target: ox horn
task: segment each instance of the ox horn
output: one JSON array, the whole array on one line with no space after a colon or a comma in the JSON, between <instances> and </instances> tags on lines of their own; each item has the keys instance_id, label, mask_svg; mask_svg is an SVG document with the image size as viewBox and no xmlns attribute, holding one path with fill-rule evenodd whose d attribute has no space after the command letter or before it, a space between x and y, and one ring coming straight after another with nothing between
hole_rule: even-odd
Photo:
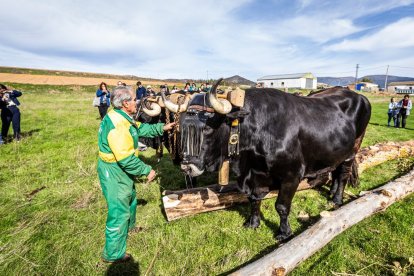
<instances>
[{"instance_id":1,"label":"ox horn","mask_svg":"<svg viewBox=\"0 0 414 276\"><path fill-rule=\"evenodd\" d=\"M216 90L219 84L223 79L224 78L220 78L213 86L211 90L208 94L209 94L209 100L211 105L215 111L221 114L227 114L232 110L232 106L230 102L225 99L218 99L216 95Z\"/></svg>"},{"instance_id":2,"label":"ox horn","mask_svg":"<svg viewBox=\"0 0 414 276\"><path fill-rule=\"evenodd\" d=\"M143 112L149 116L153 117L158 116L161 112L161 107L157 103L153 102L150 103L150 107L148 110L145 105L146 104L142 104L142 108Z\"/></svg>"},{"instance_id":3,"label":"ox horn","mask_svg":"<svg viewBox=\"0 0 414 276\"><path fill-rule=\"evenodd\" d=\"M189 100L189 97L186 96L186 97L183 104L179 105L174 103L170 100L166 98L165 93L164 91L161 91L161 96L163 101L166 108L172 112L176 113L179 112L185 112L187 109L188 104Z\"/></svg>"}]
</instances>

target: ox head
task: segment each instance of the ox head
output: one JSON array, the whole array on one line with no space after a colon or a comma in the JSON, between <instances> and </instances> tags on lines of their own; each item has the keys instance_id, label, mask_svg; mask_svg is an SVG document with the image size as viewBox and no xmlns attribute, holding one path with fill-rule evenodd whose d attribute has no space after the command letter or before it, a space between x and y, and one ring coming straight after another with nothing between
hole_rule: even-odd
<instances>
[{"instance_id":1,"label":"ox head","mask_svg":"<svg viewBox=\"0 0 414 276\"><path fill-rule=\"evenodd\" d=\"M205 170L210 171L214 171L218 169L224 158L228 157L228 144L230 132L230 122L235 113L230 102L225 99L219 98L217 94L217 88L222 79L219 79L214 85L209 93L201 93L193 96L188 105L186 112L181 115L180 122L181 144L183 156L183 160L181 164L181 169L187 174L191 176L197 176L202 174Z\"/></svg>"}]
</instances>

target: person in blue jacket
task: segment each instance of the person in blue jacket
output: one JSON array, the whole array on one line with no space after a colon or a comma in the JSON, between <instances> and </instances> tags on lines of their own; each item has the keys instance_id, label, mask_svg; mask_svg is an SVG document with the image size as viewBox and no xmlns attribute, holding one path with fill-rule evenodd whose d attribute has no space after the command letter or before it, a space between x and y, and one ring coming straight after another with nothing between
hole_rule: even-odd
<instances>
[{"instance_id":1,"label":"person in blue jacket","mask_svg":"<svg viewBox=\"0 0 414 276\"><path fill-rule=\"evenodd\" d=\"M110 92L107 88L107 84L104 82L102 82L99 87L96 93L96 97L100 97L100 104L98 107L101 120L104 118L107 113L108 108L110 105Z\"/></svg>"},{"instance_id":2,"label":"person in blue jacket","mask_svg":"<svg viewBox=\"0 0 414 276\"><path fill-rule=\"evenodd\" d=\"M145 87L144 87L140 81L139 81L135 84L137 84L136 94L137 104L138 106L142 98L146 97L147 96L147 92Z\"/></svg>"},{"instance_id":3,"label":"person in blue jacket","mask_svg":"<svg viewBox=\"0 0 414 276\"><path fill-rule=\"evenodd\" d=\"M20 111L18 107L20 103L17 98L21 96L22 92L15 90L8 89L4 84L0 84L0 98L2 103L0 105L2 111L1 114L2 126L1 133L2 139L6 140L11 123L13 128L14 134L14 138L17 142L21 139L21 134L20 125L21 115Z\"/></svg>"}]
</instances>

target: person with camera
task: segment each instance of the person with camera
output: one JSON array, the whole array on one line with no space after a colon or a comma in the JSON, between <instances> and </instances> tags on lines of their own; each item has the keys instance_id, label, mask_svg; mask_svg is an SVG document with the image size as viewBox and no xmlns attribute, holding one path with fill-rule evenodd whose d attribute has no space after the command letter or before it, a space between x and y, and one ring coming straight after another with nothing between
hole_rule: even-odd
<instances>
[{"instance_id":1,"label":"person with camera","mask_svg":"<svg viewBox=\"0 0 414 276\"><path fill-rule=\"evenodd\" d=\"M0 83L0 97L1 101L0 106L2 111L1 113L2 127L1 132L2 140L6 140L11 123L13 128L14 134L14 139L18 142L21 138L21 132L20 127L21 115L20 111L18 107L20 103L17 98L21 96L22 92L15 90L9 89L4 85Z\"/></svg>"},{"instance_id":2,"label":"person with camera","mask_svg":"<svg viewBox=\"0 0 414 276\"><path fill-rule=\"evenodd\" d=\"M175 123L166 124L162 123L153 124L139 123L135 122L132 116L137 112L136 99L135 94L130 86L123 87L118 85L113 91L111 97L111 102L114 108L105 117L101 123L98 136L99 156L97 170L102 191L107 203L108 210L106 224L105 235L106 239L103 254L103 261L111 263L118 262L126 262L131 260L131 255L126 252L126 245L128 233L135 228L137 200L134 181L136 177L145 176L148 182L152 181L156 175L155 171L138 157L138 142L139 136L152 138L163 135L164 131L172 129Z\"/></svg>"},{"instance_id":3,"label":"person with camera","mask_svg":"<svg viewBox=\"0 0 414 276\"><path fill-rule=\"evenodd\" d=\"M107 88L107 86L105 82L102 82L99 87L96 93L96 97L100 97L99 106L98 105L99 112L101 119L102 120L105 116L110 105L110 92Z\"/></svg>"}]
</instances>

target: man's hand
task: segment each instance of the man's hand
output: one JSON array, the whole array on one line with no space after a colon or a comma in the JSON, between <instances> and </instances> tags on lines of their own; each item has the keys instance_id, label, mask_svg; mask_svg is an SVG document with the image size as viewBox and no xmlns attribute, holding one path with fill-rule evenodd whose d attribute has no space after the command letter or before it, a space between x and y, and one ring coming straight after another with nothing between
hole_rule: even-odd
<instances>
[{"instance_id":1,"label":"man's hand","mask_svg":"<svg viewBox=\"0 0 414 276\"><path fill-rule=\"evenodd\" d=\"M147 178L148 182L149 182L153 181L156 176L156 172L153 170L151 170L149 174L148 173Z\"/></svg>"},{"instance_id":2,"label":"man's hand","mask_svg":"<svg viewBox=\"0 0 414 276\"><path fill-rule=\"evenodd\" d=\"M170 130L177 124L174 122L172 123L171 123L164 125L163 130L166 131Z\"/></svg>"}]
</instances>

